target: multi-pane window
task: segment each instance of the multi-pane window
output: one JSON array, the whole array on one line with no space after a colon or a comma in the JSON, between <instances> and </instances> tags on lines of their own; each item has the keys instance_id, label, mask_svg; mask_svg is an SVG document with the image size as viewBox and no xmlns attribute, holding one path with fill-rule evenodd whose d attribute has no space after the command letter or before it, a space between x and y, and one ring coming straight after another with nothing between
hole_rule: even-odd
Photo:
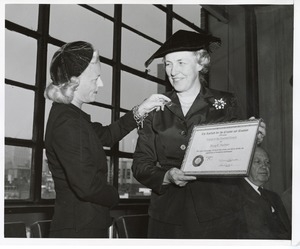
<instances>
[{"instance_id":1,"label":"multi-pane window","mask_svg":"<svg viewBox=\"0 0 300 249\"><path fill-rule=\"evenodd\" d=\"M55 51L64 43L79 40L87 41L93 44L95 48L99 50L102 67L102 78L104 85L100 90L94 103L84 105L83 110L91 115L92 121L101 122L104 126L109 124L154 93L160 93L167 90L169 84L165 82L165 75L161 60L154 60L147 70L144 66L144 62L154 53L165 40L167 36L175 32L179 29L200 30L201 22L201 5L168 5L132 4L128 5L100 4L85 5L63 4L40 5L36 4L5 4L5 10L6 28L5 33L5 200L23 200L40 202L46 199L51 199L55 198L54 184L48 166L43 142L46 125L52 102L43 98L43 90L50 81L49 70L50 61ZM118 188L121 198L141 198L148 197L151 192L135 180L131 172L132 156L135 149L137 138L137 129L129 134L113 148L106 148L109 171L108 181Z\"/></svg>"}]
</instances>

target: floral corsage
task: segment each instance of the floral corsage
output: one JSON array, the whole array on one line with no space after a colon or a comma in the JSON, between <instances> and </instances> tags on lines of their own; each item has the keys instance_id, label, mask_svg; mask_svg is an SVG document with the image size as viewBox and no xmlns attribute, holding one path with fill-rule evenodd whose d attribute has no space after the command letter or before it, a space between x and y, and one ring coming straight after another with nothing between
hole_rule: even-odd
<instances>
[{"instance_id":1,"label":"floral corsage","mask_svg":"<svg viewBox=\"0 0 300 249\"><path fill-rule=\"evenodd\" d=\"M224 109L226 104L228 104L222 99L224 98L219 98L221 99L214 99L214 101L213 106L214 106L216 110Z\"/></svg>"}]
</instances>

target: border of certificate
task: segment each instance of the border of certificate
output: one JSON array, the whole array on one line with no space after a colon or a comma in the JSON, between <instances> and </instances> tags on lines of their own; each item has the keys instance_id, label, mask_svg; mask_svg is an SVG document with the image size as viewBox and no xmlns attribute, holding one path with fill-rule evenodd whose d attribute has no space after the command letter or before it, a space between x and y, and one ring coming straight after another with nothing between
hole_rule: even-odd
<instances>
[{"instance_id":1,"label":"border of certificate","mask_svg":"<svg viewBox=\"0 0 300 249\"><path fill-rule=\"evenodd\" d=\"M260 123L262 119L254 119L252 120L246 120L226 122L215 123L196 125L193 129L187 148L181 167L181 170L187 175L193 175L199 177L245 177L249 175L251 164L257 142L257 136ZM202 155L200 154L195 157L190 155L190 153L194 153L195 149L193 146L195 146L194 141L195 136L197 132L209 131L226 130L226 127L223 126L227 126L229 129L234 128L244 128L248 126L254 128L250 130L253 132L255 128L256 130L255 134L251 137L247 136L247 142L251 143L250 147L251 151L247 150L247 152L248 158L245 159L245 164L241 166L241 169L235 170L216 170L214 169L210 171L202 169L201 164L205 163ZM195 166L192 171L189 169L192 164ZM218 154L222 156L222 152L217 152ZM196 143L202 143L200 141ZM190 159L193 158L193 160Z\"/></svg>"}]
</instances>

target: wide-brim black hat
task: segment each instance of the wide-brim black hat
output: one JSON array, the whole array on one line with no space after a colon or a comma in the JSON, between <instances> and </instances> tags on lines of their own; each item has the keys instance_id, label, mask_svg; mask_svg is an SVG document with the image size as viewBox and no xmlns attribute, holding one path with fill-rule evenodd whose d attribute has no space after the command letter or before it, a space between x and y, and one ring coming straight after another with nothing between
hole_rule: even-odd
<instances>
[{"instance_id":1,"label":"wide-brim black hat","mask_svg":"<svg viewBox=\"0 0 300 249\"><path fill-rule=\"evenodd\" d=\"M205 49L209 51L207 52L211 52L216 48L220 47L221 43L221 39L213 36L210 34L200 33L189 31L184 30L180 30L176 32L169 38L166 41L145 63L146 68L154 59L162 57L169 53L181 51L195 51L201 49Z\"/></svg>"}]
</instances>

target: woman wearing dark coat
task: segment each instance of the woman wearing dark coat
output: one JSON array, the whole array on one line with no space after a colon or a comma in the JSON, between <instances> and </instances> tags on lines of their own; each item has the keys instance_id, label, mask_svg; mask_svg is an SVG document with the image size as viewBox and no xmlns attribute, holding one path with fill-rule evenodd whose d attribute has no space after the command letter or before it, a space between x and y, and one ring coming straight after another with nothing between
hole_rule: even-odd
<instances>
[{"instance_id":1,"label":"woman wearing dark coat","mask_svg":"<svg viewBox=\"0 0 300 249\"><path fill-rule=\"evenodd\" d=\"M45 144L48 163L55 185L56 196L54 214L51 225L50 237L59 238L104 238L108 237L108 228L112 223L109 209L118 204L119 198L118 191L112 186L107 183L107 160L103 146L112 146L143 122L148 112L154 109L163 109L163 103L169 99L156 93L132 110L111 125L103 126L99 123L91 122L90 116L81 110L82 104L94 101L99 87L104 86L101 77L101 66L98 53L88 42L77 41L65 44L54 54L50 68L52 83L45 89L45 96L54 102L50 112L47 124L45 139Z\"/></svg>"},{"instance_id":2,"label":"woman wearing dark coat","mask_svg":"<svg viewBox=\"0 0 300 249\"><path fill-rule=\"evenodd\" d=\"M149 209L150 219L148 237L153 238L184 238L217 239L237 238L239 234L239 225L236 221L240 219L242 214L239 190L233 179L210 178L198 179L194 176L186 176L180 169L194 125L231 121L239 119L238 110L235 96L231 93L213 90L206 87L202 75L207 72L210 60L208 51L220 44L220 39L212 36L188 31L180 30L171 36L154 54L146 63L146 67L155 58L163 57L166 73L170 82L174 89L166 94L173 103L166 105L164 113L151 113L140 130L132 168L135 178L147 187L152 189L151 201ZM264 124L262 124L259 140L265 133Z\"/></svg>"}]
</instances>

